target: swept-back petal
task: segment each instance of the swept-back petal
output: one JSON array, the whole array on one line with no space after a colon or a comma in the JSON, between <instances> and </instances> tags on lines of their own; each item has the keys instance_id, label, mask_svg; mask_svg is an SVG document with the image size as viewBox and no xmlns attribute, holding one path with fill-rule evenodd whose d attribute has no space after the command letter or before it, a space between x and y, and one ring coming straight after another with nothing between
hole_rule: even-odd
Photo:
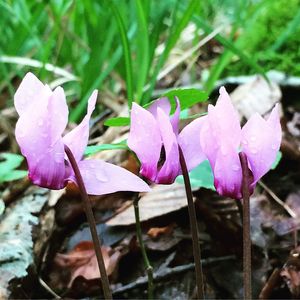
<instances>
[{"instance_id":1,"label":"swept-back petal","mask_svg":"<svg viewBox=\"0 0 300 300\"><path fill-rule=\"evenodd\" d=\"M185 127L180 133L178 137L178 142L183 152L186 161L188 172L194 168L207 158L206 157L202 149L200 141L200 133L203 127L205 121L205 117L200 117L193 121Z\"/></svg>"},{"instance_id":2,"label":"swept-back petal","mask_svg":"<svg viewBox=\"0 0 300 300\"><path fill-rule=\"evenodd\" d=\"M25 76L19 86L14 96L14 103L17 113L21 115L26 112L30 111L34 112L40 105L46 106L48 101L48 97L46 97L51 95L51 90L47 87L33 74L29 72ZM39 95L44 95L40 98Z\"/></svg>"},{"instance_id":3,"label":"swept-back petal","mask_svg":"<svg viewBox=\"0 0 300 300\"><path fill-rule=\"evenodd\" d=\"M97 98L98 92L97 90L94 90L88 101L88 104L87 113L79 125L72 130L63 137L63 141L71 150L76 160L79 161L82 157L85 149L88 143L89 133L89 123L92 112L94 111Z\"/></svg>"},{"instance_id":4,"label":"swept-back petal","mask_svg":"<svg viewBox=\"0 0 300 300\"><path fill-rule=\"evenodd\" d=\"M157 178L155 182L157 183L168 184L173 183L176 178L181 172L179 160L179 155L177 139L172 127L169 116L165 114L165 112L159 108L157 110L157 118L162 139L165 151L165 161L162 166L158 172Z\"/></svg>"},{"instance_id":5,"label":"swept-back petal","mask_svg":"<svg viewBox=\"0 0 300 300\"><path fill-rule=\"evenodd\" d=\"M252 171L254 178L253 187L261 177L267 173L275 159L280 146L281 140L281 130L279 118L276 107L272 112L272 113L268 121L264 120L259 114L256 114L251 117L242 129L242 151L247 155L248 161Z\"/></svg>"},{"instance_id":6,"label":"swept-back petal","mask_svg":"<svg viewBox=\"0 0 300 300\"><path fill-rule=\"evenodd\" d=\"M157 108L159 108L163 110L166 115L168 115L170 114L171 106L168 98L167 97L163 97L154 101L147 109L156 119L157 117Z\"/></svg>"},{"instance_id":7,"label":"swept-back petal","mask_svg":"<svg viewBox=\"0 0 300 300\"><path fill-rule=\"evenodd\" d=\"M78 163L83 179L86 189L88 194L95 195L99 195L111 193L119 191L127 191L146 192L150 191L149 186L141 179L137 176L123 168L114 165L100 160L83 160ZM69 179L73 180L73 176Z\"/></svg>"},{"instance_id":8,"label":"swept-back petal","mask_svg":"<svg viewBox=\"0 0 300 300\"><path fill-rule=\"evenodd\" d=\"M214 174L214 184L218 193L221 195L230 197L236 199L242 199L241 191L242 177L242 173L240 161L239 156L235 148L234 148L229 144L223 143L220 148L217 154L216 159L215 165L213 170Z\"/></svg>"},{"instance_id":9,"label":"swept-back petal","mask_svg":"<svg viewBox=\"0 0 300 300\"><path fill-rule=\"evenodd\" d=\"M174 114L170 117L171 125L172 123L173 130L176 136L178 136L179 131L179 127L180 111L180 103L178 98L176 96L175 98L176 104L176 108Z\"/></svg>"},{"instance_id":10,"label":"swept-back petal","mask_svg":"<svg viewBox=\"0 0 300 300\"><path fill-rule=\"evenodd\" d=\"M154 117L151 113L135 103L133 103L131 113L131 123L129 135L128 140L128 145L131 150L135 152L141 163L141 169L140 173L144 176L152 181L155 181L157 174L157 164L159 160L162 146L162 142L159 129L156 121Z\"/></svg>"},{"instance_id":11,"label":"swept-back petal","mask_svg":"<svg viewBox=\"0 0 300 300\"><path fill-rule=\"evenodd\" d=\"M241 139L241 128L237 111L235 109L232 104L229 96L224 87L220 87L220 95L215 106L209 106L208 113L208 117L211 129L212 136L218 140L226 139L227 142L231 144L234 148L238 149Z\"/></svg>"},{"instance_id":12,"label":"swept-back petal","mask_svg":"<svg viewBox=\"0 0 300 300\"><path fill-rule=\"evenodd\" d=\"M39 97L39 101L36 101L36 105L32 111L27 110L23 110L17 123L15 132L17 141L21 149L22 154L27 158L29 169L29 176L34 183L41 186L56 189L61 189L64 185L65 168L64 163L64 150L61 136L67 122L67 117L68 111L64 94L63 89L59 87L52 93L48 94L48 92L39 94L33 97Z\"/></svg>"}]
</instances>

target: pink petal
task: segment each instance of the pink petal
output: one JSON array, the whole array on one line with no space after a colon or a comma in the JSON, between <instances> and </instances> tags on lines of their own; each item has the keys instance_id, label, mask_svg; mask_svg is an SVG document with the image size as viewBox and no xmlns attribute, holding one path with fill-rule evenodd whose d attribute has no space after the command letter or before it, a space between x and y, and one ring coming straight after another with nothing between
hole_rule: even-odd
<instances>
[{"instance_id":1,"label":"pink petal","mask_svg":"<svg viewBox=\"0 0 300 300\"><path fill-rule=\"evenodd\" d=\"M127 191L146 192L150 191L149 186L141 179L137 176L123 168L114 165L100 160L94 160L83 160L78 163L84 182L88 194L95 195L99 195L111 193L119 191Z\"/></svg>"},{"instance_id":2,"label":"pink petal","mask_svg":"<svg viewBox=\"0 0 300 300\"><path fill-rule=\"evenodd\" d=\"M200 139L200 133L203 127L205 119L204 117L200 117L193 121L184 128L179 135L178 142L183 152L186 161L188 172L194 168L199 165L202 161L206 159L206 157L202 150Z\"/></svg>"},{"instance_id":3,"label":"pink petal","mask_svg":"<svg viewBox=\"0 0 300 300\"><path fill-rule=\"evenodd\" d=\"M281 139L281 130L277 107L275 107L272 112L270 117L269 117L268 121L265 120L258 114L253 115L248 121L242 129L242 150L247 156L254 177L254 181L252 187L256 184L259 179L268 172L276 158L277 153L280 147Z\"/></svg>"},{"instance_id":4,"label":"pink petal","mask_svg":"<svg viewBox=\"0 0 300 300\"><path fill-rule=\"evenodd\" d=\"M37 101L35 107L32 111L21 109L22 113L16 125L16 138L22 153L27 159L29 170L29 176L34 183L41 186L56 189L61 189L64 185L65 168L64 163L64 150L61 136L67 122L67 117L68 111L64 94L62 88L58 87L50 96L46 94L39 94L39 101Z\"/></svg>"},{"instance_id":5,"label":"pink petal","mask_svg":"<svg viewBox=\"0 0 300 300\"><path fill-rule=\"evenodd\" d=\"M200 133L200 143L202 147L203 152L207 157L210 162L213 170L214 168L217 154L220 150L221 145L225 142L238 151L241 139L241 129L239 121L238 115L232 104L229 96L224 87L220 87L220 95L215 106L211 105L208 106L208 114L205 118L205 121L202 129Z\"/></svg>"},{"instance_id":6,"label":"pink petal","mask_svg":"<svg viewBox=\"0 0 300 300\"><path fill-rule=\"evenodd\" d=\"M20 115L25 112L30 110L33 112L42 105L46 106L48 101L48 97L52 93L50 89L43 84L35 75L29 72L25 75L14 96L14 104L17 112Z\"/></svg>"},{"instance_id":7,"label":"pink petal","mask_svg":"<svg viewBox=\"0 0 300 300\"><path fill-rule=\"evenodd\" d=\"M163 97L154 101L147 109L156 119L157 117L157 110L158 108L162 109L165 113L167 115L169 115L170 114L171 106L168 98L167 97Z\"/></svg>"},{"instance_id":8,"label":"pink petal","mask_svg":"<svg viewBox=\"0 0 300 300\"><path fill-rule=\"evenodd\" d=\"M176 109L173 115L173 116L170 117L171 125L172 123L173 130L176 136L178 135L179 131L179 127L180 111L180 103L177 97L175 97L176 103Z\"/></svg>"},{"instance_id":9,"label":"pink petal","mask_svg":"<svg viewBox=\"0 0 300 300\"><path fill-rule=\"evenodd\" d=\"M234 148L229 144L223 143L220 148L220 152L219 150L216 157L215 165L213 170L214 174L214 184L218 193L221 195L230 197L236 199L242 199L241 191L242 177L242 173L240 161L238 153L235 148Z\"/></svg>"},{"instance_id":10,"label":"pink petal","mask_svg":"<svg viewBox=\"0 0 300 300\"><path fill-rule=\"evenodd\" d=\"M172 127L169 116L165 114L165 112L159 108L157 110L157 119L159 124L160 132L162 138L163 144L165 151L165 161L163 165L159 171L157 176L156 183L168 184L173 183L177 176L180 174L181 170L179 160L179 156L177 139Z\"/></svg>"},{"instance_id":11,"label":"pink petal","mask_svg":"<svg viewBox=\"0 0 300 300\"><path fill-rule=\"evenodd\" d=\"M88 101L88 106L87 113L79 125L72 130L63 137L63 141L71 150L73 154L77 161L79 161L82 157L86 147L88 143L89 133L89 123L91 115L94 111L97 98L98 92L97 90L94 90Z\"/></svg>"},{"instance_id":12,"label":"pink petal","mask_svg":"<svg viewBox=\"0 0 300 300\"><path fill-rule=\"evenodd\" d=\"M129 135L128 140L128 145L131 150L135 152L141 163L141 169L140 173L144 176L154 182L157 175L157 164L159 160L162 144L160 133L157 123L154 117L151 113L135 103L133 103L131 113L131 123Z\"/></svg>"}]
</instances>

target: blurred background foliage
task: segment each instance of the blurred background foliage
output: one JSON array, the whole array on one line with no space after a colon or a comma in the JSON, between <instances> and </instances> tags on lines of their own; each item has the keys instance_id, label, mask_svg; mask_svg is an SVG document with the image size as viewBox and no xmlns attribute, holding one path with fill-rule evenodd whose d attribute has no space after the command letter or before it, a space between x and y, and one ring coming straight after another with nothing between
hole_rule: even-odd
<instances>
[{"instance_id":1,"label":"blurred background foliage","mask_svg":"<svg viewBox=\"0 0 300 300\"><path fill-rule=\"evenodd\" d=\"M130 107L132 100L144 104L150 101L155 94L155 89L189 85L200 83L205 91L211 92L216 81L225 76L261 73L274 69L299 76L300 70L299 60L300 52L299 42L300 26L300 0L253 0L192 0L188 1L172 0L101 0L97 1L53 0L46 1L26 0L0 0L0 26L1 30L0 49L0 95L8 95L0 102L1 108L11 106L14 92L17 85L26 72L32 71L42 80L50 83L51 87L64 85L70 104L70 120L77 122L85 111L88 98L94 88L100 89L100 100L106 98L112 101L127 101ZM168 81L165 77L174 70L178 72ZM208 40L200 45L204 38Z\"/></svg>"}]
</instances>

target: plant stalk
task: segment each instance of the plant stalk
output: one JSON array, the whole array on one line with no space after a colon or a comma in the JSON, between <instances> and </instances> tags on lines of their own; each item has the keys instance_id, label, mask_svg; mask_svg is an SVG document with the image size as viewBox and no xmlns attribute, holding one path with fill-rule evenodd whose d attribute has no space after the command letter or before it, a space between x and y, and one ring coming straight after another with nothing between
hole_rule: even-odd
<instances>
[{"instance_id":1,"label":"plant stalk","mask_svg":"<svg viewBox=\"0 0 300 300\"><path fill-rule=\"evenodd\" d=\"M72 167L76 178L77 183L83 202L86 215L89 225L92 237L99 269L101 277L102 286L105 299L112 299L112 295L107 274L101 249L101 244L97 232L96 225L91 205L88 196L81 174L75 158L72 152L69 147L65 145L65 151Z\"/></svg>"},{"instance_id":2,"label":"plant stalk","mask_svg":"<svg viewBox=\"0 0 300 300\"><path fill-rule=\"evenodd\" d=\"M204 299L204 292L203 275L201 261L201 253L199 240L198 235L198 231L196 213L193 198L191 186L188 172L185 159L182 150L179 145L179 153L180 163L184 180L186 194L189 214L189 218L191 229L193 248L194 261L195 263L196 282L198 298L200 299Z\"/></svg>"},{"instance_id":3,"label":"plant stalk","mask_svg":"<svg viewBox=\"0 0 300 300\"><path fill-rule=\"evenodd\" d=\"M138 241L140 246L144 262L145 267L147 272L148 280L148 299L153 299L153 292L154 288L153 279L153 269L149 261L146 251L144 243L142 237L142 233L140 221L139 210L139 196L137 195L134 199L133 203L136 223L136 228Z\"/></svg>"},{"instance_id":4,"label":"plant stalk","mask_svg":"<svg viewBox=\"0 0 300 300\"><path fill-rule=\"evenodd\" d=\"M251 248L250 225L250 193L249 189L251 174L250 176L250 171L248 167L248 162L245 153L241 152L239 154L242 170L242 186L243 208L243 273L244 295L244 299L252 299L251 276Z\"/></svg>"}]
</instances>

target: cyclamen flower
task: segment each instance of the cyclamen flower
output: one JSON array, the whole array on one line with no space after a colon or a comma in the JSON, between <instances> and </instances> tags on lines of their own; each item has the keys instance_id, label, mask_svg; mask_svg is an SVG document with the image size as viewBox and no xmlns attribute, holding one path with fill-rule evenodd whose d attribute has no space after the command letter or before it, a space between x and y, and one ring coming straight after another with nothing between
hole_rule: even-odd
<instances>
[{"instance_id":1,"label":"cyclamen flower","mask_svg":"<svg viewBox=\"0 0 300 300\"><path fill-rule=\"evenodd\" d=\"M252 194L258 180L268 172L276 158L277 153L280 147L282 134L278 110L278 105L275 106L267 120L263 119L258 113L254 114L241 129L238 115L232 104L229 96L224 87L220 88L220 95L215 106L209 104L208 111L208 115L204 117L205 123L201 131L200 136L201 151L205 153L211 165L214 175L214 184L218 193L225 196L229 196L236 199L241 199L242 171L238 152L241 151L246 154L248 162L248 166L253 175L253 179L249 187Z\"/></svg>"},{"instance_id":2,"label":"cyclamen flower","mask_svg":"<svg viewBox=\"0 0 300 300\"><path fill-rule=\"evenodd\" d=\"M16 92L14 99L15 107L20 117L16 125L16 138L22 153L27 159L30 180L36 185L52 189L60 189L66 186L69 180L76 183L75 176L64 150L64 145L66 145L71 149L80 169L86 189L89 194L99 195L123 190L134 191L148 191L150 190L147 184L139 178L130 172L120 167L98 160L91 159L87 160L83 160L83 154L88 142L89 130L89 120L94 109L97 97L96 89L88 100L88 107L87 114L79 125L63 137L61 136L67 125L68 119L68 109L64 92L62 88L58 86L53 92L48 86L44 84L31 73L27 73Z\"/></svg>"},{"instance_id":3,"label":"cyclamen flower","mask_svg":"<svg viewBox=\"0 0 300 300\"><path fill-rule=\"evenodd\" d=\"M179 126L180 104L176 99L176 109L174 114L170 117L171 106L168 98L160 98L153 103L147 110L133 102L131 113L131 125L128 140L128 147L135 152L141 163L141 167L140 174L147 178L153 182L163 184L169 184L173 183L177 176L181 174L181 169L179 159L179 152L178 147L180 146L183 152L187 165L188 171L194 168L206 158L202 153L199 139L196 138L203 123L202 119L195 120L188 125L179 133L178 124Z\"/></svg>"}]
</instances>

